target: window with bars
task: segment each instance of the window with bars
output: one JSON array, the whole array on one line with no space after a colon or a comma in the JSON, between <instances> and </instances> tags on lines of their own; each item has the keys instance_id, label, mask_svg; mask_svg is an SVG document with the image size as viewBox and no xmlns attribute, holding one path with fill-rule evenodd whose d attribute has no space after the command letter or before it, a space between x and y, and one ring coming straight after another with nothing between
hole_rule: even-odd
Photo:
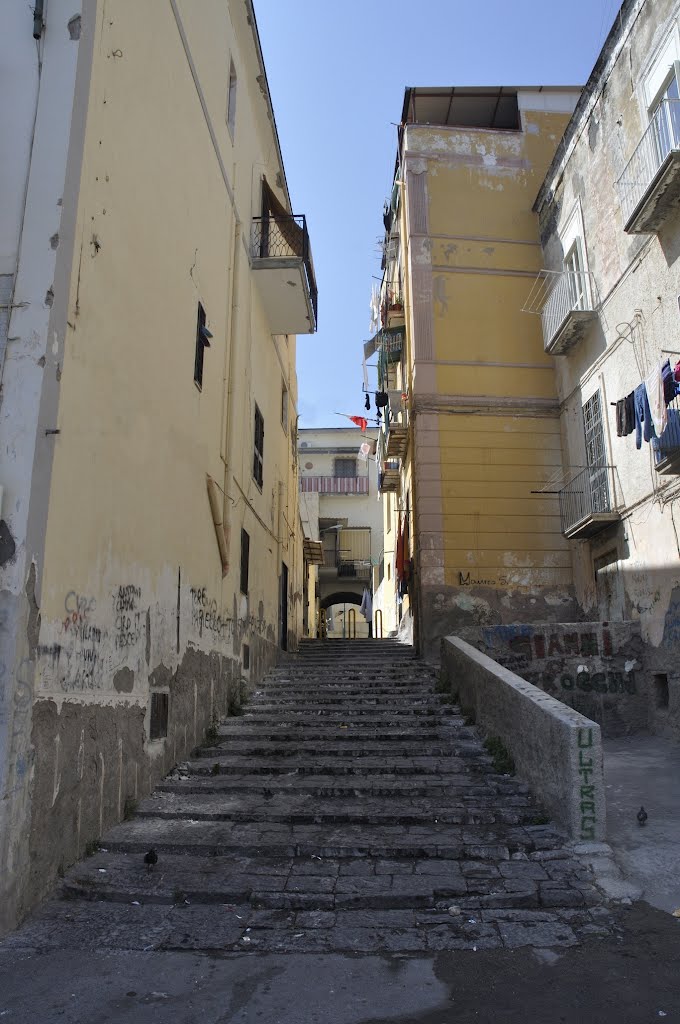
<instances>
[{"instance_id":1,"label":"window with bars","mask_svg":"<svg viewBox=\"0 0 680 1024\"><path fill-rule=\"evenodd\" d=\"M249 544L250 540L249 535L243 528L241 531L241 549L240 572L240 589L243 594L248 595L249 575Z\"/></svg>"},{"instance_id":2,"label":"window with bars","mask_svg":"<svg viewBox=\"0 0 680 1024\"><path fill-rule=\"evenodd\" d=\"M169 696L168 692L152 692L151 697L150 720L150 727L149 736L150 740L165 738L168 734Z\"/></svg>"},{"instance_id":3,"label":"window with bars","mask_svg":"<svg viewBox=\"0 0 680 1024\"><path fill-rule=\"evenodd\" d=\"M357 460L349 458L336 458L334 461L334 476L344 478L356 478L357 474Z\"/></svg>"},{"instance_id":4,"label":"window with bars","mask_svg":"<svg viewBox=\"0 0 680 1024\"><path fill-rule=\"evenodd\" d=\"M263 483L263 463L264 441L264 420L261 412L256 404L255 408L254 425L254 444L253 467L253 477L259 488L262 489Z\"/></svg>"}]
</instances>

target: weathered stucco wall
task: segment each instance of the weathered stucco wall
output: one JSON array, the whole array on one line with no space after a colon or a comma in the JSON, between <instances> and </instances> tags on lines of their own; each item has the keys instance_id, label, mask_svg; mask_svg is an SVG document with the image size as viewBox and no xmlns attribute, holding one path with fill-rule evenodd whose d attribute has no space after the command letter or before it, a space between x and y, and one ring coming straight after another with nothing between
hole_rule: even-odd
<instances>
[{"instance_id":1,"label":"weathered stucco wall","mask_svg":"<svg viewBox=\"0 0 680 1024\"><path fill-rule=\"evenodd\" d=\"M603 428L606 462L612 466L612 502L621 514L621 521L588 540L571 542L575 585L581 616L611 620L639 620L641 635L650 647L649 656L661 664L677 631L680 564L677 499L680 492L679 474L662 475L656 470L651 446L643 441L641 450L636 449L634 435L618 438L613 403L633 391L661 359L679 360L680 216L671 213L658 234L626 234L618 183L647 126L649 98L645 89L646 74L669 38L678 33L679 13L676 0L628 0L617 20L565 140L564 151L546 179L537 203L546 266L558 270L562 267L565 224L574 213L582 218L581 241L597 315L579 342L556 360L566 470L573 476L586 462L582 406L599 391L604 420ZM673 673L669 668L670 702L660 717L676 722ZM651 712L660 728L662 724L652 701Z\"/></svg>"},{"instance_id":2,"label":"weathered stucco wall","mask_svg":"<svg viewBox=\"0 0 680 1024\"><path fill-rule=\"evenodd\" d=\"M511 754L521 777L525 778L539 802L573 839L580 841L602 841L606 833L606 814L601 737L600 727L582 714L572 710L454 635L442 641L441 660L444 675L461 704L488 736L500 739Z\"/></svg>"},{"instance_id":3,"label":"weathered stucco wall","mask_svg":"<svg viewBox=\"0 0 680 1024\"><path fill-rule=\"evenodd\" d=\"M497 625L482 628L471 642L499 663L599 724L604 736L618 736L645 730L649 724L649 701L650 674L638 623L627 622L602 624L598 622L540 623Z\"/></svg>"},{"instance_id":4,"label":"weathered stucco wall","mask_svg":"<svg viewBox=\"0 0 680 1024\"><path fill-rule=\"evenodd\" d=\"M538 222L531 205L579 94L575 91L520 92L521 131L499 131L406 125L403 146L409 306L407 310L411 360L416 559L421 648L429 656L438 656L440 637L470 622L509 622L521 617L563 619L574 615L571 556L560 530L556 496L539 492L561 468L562 458L553 362L544 352L539 324L521 310L541 261Z\"/></svg>"},{"instance_id":5,"label":"weathered stucco wall","mask_svg":"<svg viewBox=\"0 0 680 1024\"><path fill-rule=\"evenodd\" d=\"M14 808L12 846L1 866L0 930L10 924L45 893L55 876L198 741L211 723L228 712L276 659L282 643L294 649L302 624L302 551L295 442L296 409L295 338L273 334L248 256L251 218L260 212L261 175L276 189L282 173L258 77L260 69L245 5L212 1L199 10L187 0L152 8L108 7L92 1L84 12L80 46L89 47L93 72L84 84L86 124L81 177L69 183L74 247L58 251L53 303L54 333L37 332L52 355L56 397L50 410L51 477L22 452L20 458L44 527L44 550L17 568L18 592L28 587L21 653L12 669L19 755L11 764ZM206 474L216 483L224 518L230 562L223 572L206 486ZM212 344L205 350L202 388L193 379L198 302L205 308ZM263 485L253 479L253 428L255 403L265 417ZM230 59L238 75L236 133L233 142L224 117ZM168 694L167 736L150 739L151 707L154 694ZM240 593L241 529L250 535L248 593ZM282 387L289 392L288 424L281 419ZM288 568L288 586L280 601L282 565Z\"/></svg>"}]
</instances>

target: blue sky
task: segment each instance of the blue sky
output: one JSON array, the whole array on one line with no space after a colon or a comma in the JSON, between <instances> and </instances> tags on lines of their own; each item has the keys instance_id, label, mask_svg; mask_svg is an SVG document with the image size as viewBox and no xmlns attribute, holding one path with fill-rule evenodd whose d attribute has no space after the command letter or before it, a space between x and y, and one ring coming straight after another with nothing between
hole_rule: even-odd
<instances>
[{"instance_id":1,"label":"blue sky","mask_svg":"<svg viewBox=\"0 0 680 1024\"><path fill-rule=\"evenodd\" d=\"M372 275L380 276L379 240L382 236L382 204L389 193L396 152L396 124L400 117L406 85L584 85L620 6L618 0L486 0L483 4L458 0L350 0L254 0L256 13L294 212L307 214L319 293L319 331L313 336L298 336L299 427L348 425L332 412L363 413L361 358L363 340L368 337L368 308Z\"/></svg>"}]
</instances>

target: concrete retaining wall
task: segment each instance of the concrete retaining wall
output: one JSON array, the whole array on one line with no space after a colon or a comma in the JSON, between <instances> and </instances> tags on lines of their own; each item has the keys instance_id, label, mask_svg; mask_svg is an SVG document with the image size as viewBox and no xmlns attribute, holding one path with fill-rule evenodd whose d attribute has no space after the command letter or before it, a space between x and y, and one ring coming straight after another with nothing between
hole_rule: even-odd
<instances>
[{"instance_id":1,"label":"concrete retaining wall","mask_svg":"<svg viewBox=\"0 0 680 1024\"><path fill-rule=\"evenodd\" d=\"M497 663L458 637L443 638L441 657L443 671L462 707L471 711L477 724L489 735L498 737L512 755L519 775L529 783L535 796L548 813L575 839L581 841L604 840L606 828L601 733L598 725Z\"/></svg>"}]
</instances>

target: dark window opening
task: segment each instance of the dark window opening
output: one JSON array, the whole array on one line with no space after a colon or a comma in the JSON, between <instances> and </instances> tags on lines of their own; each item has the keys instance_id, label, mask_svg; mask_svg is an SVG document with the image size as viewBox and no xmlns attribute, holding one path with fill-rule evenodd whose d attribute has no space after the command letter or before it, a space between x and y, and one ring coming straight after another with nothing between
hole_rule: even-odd
<instances>
[{"instance_id":1,"label":"dark window opening","mask_svg":"<svg viewBox=\"0 0 680 1024\"><path fill-rule=\"evenodd\" d=\"M655 674L653 679L655 703L656 709L665 709L669 707L669 687L667 674Z\"/></svg>"},{"instance_id":2,"label":"dark window opening","mask_svg":"<svg viewBox=\"0 0 680 1024\"><path fill-rule=\"evenodd\" d=\"M164 692L151 692L151 699L150 728L150 740L167 737L168 731L169 694Z\"/></svg>"},{"instance_id":3,"label":"dark window opening","mask_svg":"<svg viewBox=\"0 0 680 1024\"><path fill-rule=\"evenodd\" d=\"M206 325L206 314L202 304L199 303L198 308L195 356L194 377L194 381L199 388L202 388L203 379L204 357L204 351L206 347L210 347L210 341L212 334L208 329Z\"/></svg>"},{"instance_id":4,"label":"dark window opening","mask_svg":"<svg viewBox=\"0 0 680 1024\"><path fill-rule=\"evenodd\" d=\"M248 670L250 666L250 649L249 645L244 643L243 646L243 654L242 659L243 669Z\"/></svg>"},{"instance_id":5,"label":"dark window opening","mask_svg":"<svg viewBox=\"0 0 680 1024\"><path fill-rule=\"evenodd\" d=\"M357 478L357 463L356 459L344 458L336 458L334 462L334 473L335 477L350 478Z\"/></svg>"},{"instance_id":6,"label":"dark window opening","mask_svg":"<svg viewBox=\"0 0 680 1024\"><path fill-rule=\"evenodd\" d=\"M264 422L262 414L257 406L255 406L254 427L254 446L253 469L253 477L261 490L263 484L263 462L264 440Z\"/></svg>"},{"instance_id":7,"label":"dark window opening","mask_svg":"<svg viewBox=\"0 0 680 1024\"><path fill-rule=\"evenodd\" d=\"M243 594L248 594L249 574L249 535L243 528L241 531L241 551L240 574L240 589Z\"/></svg>"}]
</instances>

